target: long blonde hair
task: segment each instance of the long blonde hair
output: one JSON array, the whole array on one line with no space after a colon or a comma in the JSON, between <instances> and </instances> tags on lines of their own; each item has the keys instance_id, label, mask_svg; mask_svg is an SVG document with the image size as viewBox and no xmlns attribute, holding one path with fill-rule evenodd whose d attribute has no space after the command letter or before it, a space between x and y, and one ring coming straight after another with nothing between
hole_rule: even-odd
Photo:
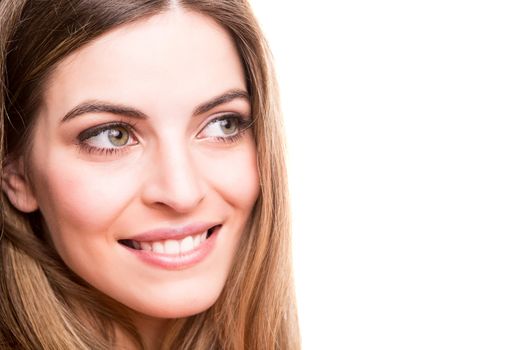
<instances>
[{"instance_id":1,"label":"long blonde hair","mask_svg":"<svg viewBox=\"0 0 525 350\"><path fill-rule=\"evenodd\" d=\"M291 266L290 227L283 136L277 90L268 47L246 0L179 0L175 5L212 17L232 35L243 63L251 100L261 188L261 192L240 243L240 249L222 293L216 303L203 313L185 318L174 320L164 339L162 349L300 349ZM0 239L0 348L5 349L90 349L109 349L114 345L116 325L127 332L140 349L145 347L131 320L128 309L94 289L67 268L43 233L44 222L39 212L24 214L14 208L2 193L2 229ZM50 2L29 0L0 1L0 159L3 169L7 160L27 155L34 117L40 103L41 91L50 72L64 57L112 28L165 11L173 5L169 0L59 0Z\"/></svg>"}]
</instances>

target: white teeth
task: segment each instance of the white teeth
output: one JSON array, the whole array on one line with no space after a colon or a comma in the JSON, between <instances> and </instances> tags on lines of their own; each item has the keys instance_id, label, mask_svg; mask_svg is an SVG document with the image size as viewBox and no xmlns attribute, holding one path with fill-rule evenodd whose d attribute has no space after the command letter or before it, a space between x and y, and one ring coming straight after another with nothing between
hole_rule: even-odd
<instances>
[{"instance_id":1,"label":"white teeth","mask_svg":"<svg viewBox=\"0 0 525 350\"><path fill-rule=\"evenodd\" d=\"M183 253L189 251L193 249L193 238L190 236L186 236L182 241L180 245L180 252Z\"/></svg>"},{"instance_id":2,"label":"white teeth","mask_svg":"<svg viewBox=\"0 0 525 350\"><path fill-rule=\"evenodd\" d=\"M184 253L195 249L201 245L206 239L207 235L207 231L193 236L187 236L182 240L178 240L170 239L163 241L156 241L144 242L132 241L133 248L138 250L151 251L155 253L175 255Z\"/></svg>"},{"instance_id":3,"label":"white teeth","mask_svg":"<svg viewBox=\"0 0 525 350\"><path fill-rule=\"evenodd\" d=\"M164 253L164 244L161 242L157 241L152 243L152 251L156 253Z\"/></svg>"},{"instance_id":4,"label":"white teeth","mask_svg":"<svg viewBox=\"0 0 525 350\"><path fill-rule=\"evenodd\" d=\"M174 240L166 240L164 244L165 252L167 254L179 254L180 252L180 245L178 241Z\"/></svg>"},{"instance_id":5,"label":"white teeth","mask_svg":"<svg viewBox=\"0 0 525 350\"><path fill-rule=\"evenodd\" d=\"M197 235L193 237L193 244L194 248L198 247L201 243L201 240L200 235Z\"/></svg>"}]
</instances>

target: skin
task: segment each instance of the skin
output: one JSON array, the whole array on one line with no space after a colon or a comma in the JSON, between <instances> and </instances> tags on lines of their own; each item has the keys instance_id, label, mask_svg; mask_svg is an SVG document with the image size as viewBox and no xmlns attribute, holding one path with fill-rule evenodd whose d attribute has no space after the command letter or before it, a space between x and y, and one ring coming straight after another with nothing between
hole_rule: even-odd
<instances>
[{"instance_id":1,"label":"skin","mask_svg":"<svg viewBox=\"0 0 525 350\"><path fill-rule=\"evenodd\" d=\"M196 107L228 91L247 91L242 64L231 37L209 17L179 9L172 10L113 30L67 57L57 67L47 82L42 105L37 116L29 162L31 177L12 176L5 190L15 206L27 212L39 209L43 215L54 246L66 264L89 284L136 312L137 325L151 346L167 319L197 314L209 308L217 299L225 283L244 228L259 194L259 185L254 138L249 129L233 142L222 142L213 137L221 129L209 122L225 113L232 113L248 121L251 117L249 100L240 97L219 105L209 111L194 115ZM184 226L197 222L219 223L223 225L212 252L201 263L184 269L170 270L144 264L117 241L153 229ZM88 151L79 145L78 137L83 131L110 122L130 123L134 134L118 152L109 154ZM63 122L63 117L81 103L95 100L135 108L148 118L142 119L106 112L85 113ZM108 146L108 134L100 134L86 141L93 147Z\"/></svg>"}]
</instances>

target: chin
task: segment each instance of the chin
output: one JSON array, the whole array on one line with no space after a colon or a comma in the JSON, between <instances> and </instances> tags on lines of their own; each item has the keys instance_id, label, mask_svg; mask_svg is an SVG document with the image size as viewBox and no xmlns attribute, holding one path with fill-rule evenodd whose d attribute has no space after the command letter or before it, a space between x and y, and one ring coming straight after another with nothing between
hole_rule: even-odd
<instances>
[{"instance_id":1,"label":"chin","mask_svg":"<svg viewBox=\"0 0 525 350\"><path fill-rule=\"evenodd\" d=\"M215 304L223 288L219 288L216 290L202 289L192 293L187 293L173 292L175 293L166 292L159 296L131 302L124 304L129 308L139 313L150 317L167 319L180 318L196 315L205 311Z\"/></svg>"}]
</instances>

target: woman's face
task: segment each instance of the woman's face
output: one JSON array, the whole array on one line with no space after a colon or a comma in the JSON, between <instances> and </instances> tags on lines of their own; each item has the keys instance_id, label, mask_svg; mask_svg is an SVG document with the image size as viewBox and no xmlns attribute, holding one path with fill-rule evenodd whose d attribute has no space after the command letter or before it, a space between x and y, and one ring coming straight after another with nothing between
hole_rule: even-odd
<instances>
[{"instance_id":1,"label":"woman's face","mask_svg":"<svg viewBox=\"0 0 525 350\"><path fill-rule=\"evenodd\" d=\"M63 260L72 270L90 284L107 295L142 314L164 318L182 317L204 311L216 301L225 283L242 233L259 193L259 185L254 139L249 126L251 114L242 64L232 40L226 31L209 18L202 15L177 9L117 28L70 55L58 65L46 85L41 108L37 118L29 166L34 189L33 194L46 222L52 241Z\"/></svg>"}]
</instances>

